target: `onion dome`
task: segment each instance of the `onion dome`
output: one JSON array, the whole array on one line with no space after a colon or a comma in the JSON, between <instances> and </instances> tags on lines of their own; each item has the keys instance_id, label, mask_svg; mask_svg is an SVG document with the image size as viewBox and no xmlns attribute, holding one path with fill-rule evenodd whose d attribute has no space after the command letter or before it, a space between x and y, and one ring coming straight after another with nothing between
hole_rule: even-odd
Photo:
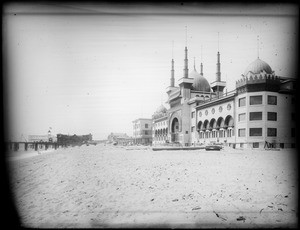
<instances>
[{"instance_id":1,"label":"onion dome","mask_svg":"<svg viewBox=\"0 0 300 230\"><path fill-rule=\"evenodd\" d=\"M166 113L167 109L162 105L160 105L156 111L155 113Z\"/></svg>"},{"instance_id":2,"label":"onion dome","mask_svg":"<svg viewBox=\"0 0 300 230\"><path fill-rule=\"evenodd\" d=\"M167 109L162 105L158 107L158 108L152 116L153 119L159 118L165 116L166 112L167 114Z\"/></svg>"},{"instance_id":3,"label":"onion dome","mask_svg":"<svg viewBox=\"0 0 300 230\"><path fill-rule=\"evenodd\" d=\"M264 72L268 74L272 74L273 72L270 66L265 62L258 58L247 67L244 73L244 76L247 76L249 72L253 74L258 74L262 72Z\"/></svg>"},{"instance_id":4,"label":"onion dome","mask_svg":"<svg viewBox=\"0 0 300 230\"><path fill-rule=\"evenodd\" d=\"M206 78L201 75L194 69L189 75L189 77L194 79L192 86L193 91L194 90L206 92L211 92L211 88L210 85L206 79Z\"/></svg>"}]
</instances>

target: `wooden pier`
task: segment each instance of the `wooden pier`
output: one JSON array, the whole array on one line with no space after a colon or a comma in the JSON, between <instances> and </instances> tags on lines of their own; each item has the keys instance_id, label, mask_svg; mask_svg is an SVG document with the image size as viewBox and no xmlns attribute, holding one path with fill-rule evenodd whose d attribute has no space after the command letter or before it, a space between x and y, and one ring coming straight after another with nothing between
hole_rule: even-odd
<instances>
[{"instance_id":1,"label":"wooden pier","mask_svg":"<svg viewBox=\"0 0 300 230\"><path fill-rule=\"evenodd\" d=\"M43 149L43 150L47 150L50 148L55 149L55 150L60 147L67 147L67 145L65 144L60 144L56 142L5 142L5 146L7 151L19 151L20 149L23 150L27 151L30 149L37 151Z\"/></svg>"}]
</instances>

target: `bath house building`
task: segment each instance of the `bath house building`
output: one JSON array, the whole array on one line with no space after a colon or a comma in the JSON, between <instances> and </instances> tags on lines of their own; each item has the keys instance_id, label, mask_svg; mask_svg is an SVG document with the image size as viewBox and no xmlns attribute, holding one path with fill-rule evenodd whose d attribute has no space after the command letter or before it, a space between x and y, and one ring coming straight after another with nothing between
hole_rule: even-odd
<instances>
[{"instance_id":1,"label":"bath house building","mask_svg":"<svg viewBox=\"0 0 300 230\"><path fill-rule=\"evenodd\" d=\"M200 65L200 72L199 74L194 66L189 72L188 63L188 50L185 46L185 54L183 75L178 81L178 85L175 87L174 68L174 60L171 61L171 74L170 85L166 91L168 95L167 105L168 109L162 105L155 112L152 117L153 129L152 133L153 141L153 145L159 145L167 143L175 143L184 146L195 146L213 143L221 143L238 148L264 148L266 144L270 146L284 148L295 147L296 140L295 137L295 79L277 76L270 66L264 61L258 58L251 63L246 67L240 78L236 83L235 89L231 92L223 91L226 86L226 82L221 79L221 72L220 53L217 51L216 74L215 81L210 83L208 82L203 73L203 64Z\"/></svg>"}]
</instances>

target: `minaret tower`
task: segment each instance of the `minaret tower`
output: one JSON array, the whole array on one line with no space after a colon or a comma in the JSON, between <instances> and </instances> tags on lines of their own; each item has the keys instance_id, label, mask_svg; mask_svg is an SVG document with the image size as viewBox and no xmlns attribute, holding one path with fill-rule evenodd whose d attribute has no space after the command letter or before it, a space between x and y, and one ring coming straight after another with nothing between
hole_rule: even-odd
<instances>
[{"instance_id":1,"label":"minaret tower","mask_svg":"<svg viewBox=\"0 0 300 230\"><path fill-rule=\"evenodd\" d=\"M175 78L174 77L174 62L173 55L174 41L172 43L172 59L171 64L172 66L171 73L170 86L173 87L174 87Z\"/></svg>"},{"instance_id":2,"label":"minaret tower","mask_svg":"<svg viewBox=\"0 0 300 230\"><path fill-rule=\"evenodd\" d=\"M201 58L200 71L200 75L203 76L203 70L202 57L202 45L201 47Z\"/></svg>"},{"instance_id":3,"label":"minaret tower","mask_svg":"<svg viewBox=\"0 0 300 230\"><path fill-rule=\"evenodd\" d=\"M203 76L203 65L201 61L200 70L200 75Z\"/></svg>"},{"instance_id":4,"label":"minaret tower","mask_svg":"<svg viewBox=\"0 0 300 230\"><path fill-rule=\"evenodd\" d=\"M188 56L187 41L187 26L186 29L186 41L185 52L184 67L184 71L183 69L184 74L184 78L188 78L188 70L189 72L188 65Z\"/></svg>"},{"instance_id":5,"label":"minaret tower","mask_svg":"<svg viewBox=\"0 0 300 230\"><path fill-rule=\"evenodd\" d=\"M216 76L216 81L220 82L221 80L221 74L220 69L221 65L220 60L220 54L218 50L217 55L217 67L216 71L217 69Z\"/></svg>"},{"instance_id":6,"label":"minaret tower","mask_svg":"<svg viewBox=\"0 0 300 230\"><path fill-rule=\"evenodd\" d=\"M174 41L172 41L172 53L171 68L171 72L170 85L167 87L166 92L168 95L169 97L170 95L170 93L178 87L175 87L175 77L174 72L175 74L174 67L174 60L173 53L174 45Z\"/></svg>"},{"instance_id":7,"label":"minaret tower","mask_svg":"<svg viewBox=\"0 0 300 230\"><path fill-rule=\"evenodd\" d=\"M259 59L259 36L257 36L257 59Z\"/></svg>"},{"instance_id":8,"label":"minaret tower","mask_svg":"<svg viewBox=\"0 0 300 230\"><path fill-rule=\"evenodd\" d=\"M216 78L215 82L211 83L211 87L214 92L215 92L217 97L219 97L223 95L223 91L226 85L226 82L222 81L221 80L221 65L220 60L219 43L219 32L218 35L218 47L217 58L217 62L216 67L217 65L216 72Z\"/></svg>"},{"instance_id":9,"label":"minaret tower","mask_svg":"<svg viewBox=\"0 0 300 230\"><path fill-rule=\"evenodd\" d=\"M178 80L178 82L180 89L181 96L182 98L181 103L185 103L189 100L191 96L191 92L193 81L194 79L189 78L189 76L188 71L189 73L188 64L188 58L187 39L187 25L185 33L186 32L185 37L186 35L185 50L184 68L183 71L183 77Z\"/></svg>"}]
</instances>

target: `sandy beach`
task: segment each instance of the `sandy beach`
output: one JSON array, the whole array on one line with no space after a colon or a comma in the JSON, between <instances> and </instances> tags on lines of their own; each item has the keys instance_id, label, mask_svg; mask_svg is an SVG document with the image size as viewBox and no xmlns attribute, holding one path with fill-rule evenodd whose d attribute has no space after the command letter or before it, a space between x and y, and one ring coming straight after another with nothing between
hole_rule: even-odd
<instances>
[{"instance_id":1,"label":"sandy beach","mask_svg":"<svg viewBox=\"0 0 300 230\"><path fill-rule=\"evenodd\" d=\"M54 228L59 227L67 228L112 227L172 227L176 228L239 227L296 227L298 222L298 181L297 163L294 156L295 150L283 149L279 151L243 150L229 148L219 151L194 150L190 151L153 151L149 148L139 149L128 149L120 146L98 145L96 146L85 146L54 150L49 152L15 153L7 158L10 170L12 188L16 206L24 227Z\"/></svg>"}]
</instances>

